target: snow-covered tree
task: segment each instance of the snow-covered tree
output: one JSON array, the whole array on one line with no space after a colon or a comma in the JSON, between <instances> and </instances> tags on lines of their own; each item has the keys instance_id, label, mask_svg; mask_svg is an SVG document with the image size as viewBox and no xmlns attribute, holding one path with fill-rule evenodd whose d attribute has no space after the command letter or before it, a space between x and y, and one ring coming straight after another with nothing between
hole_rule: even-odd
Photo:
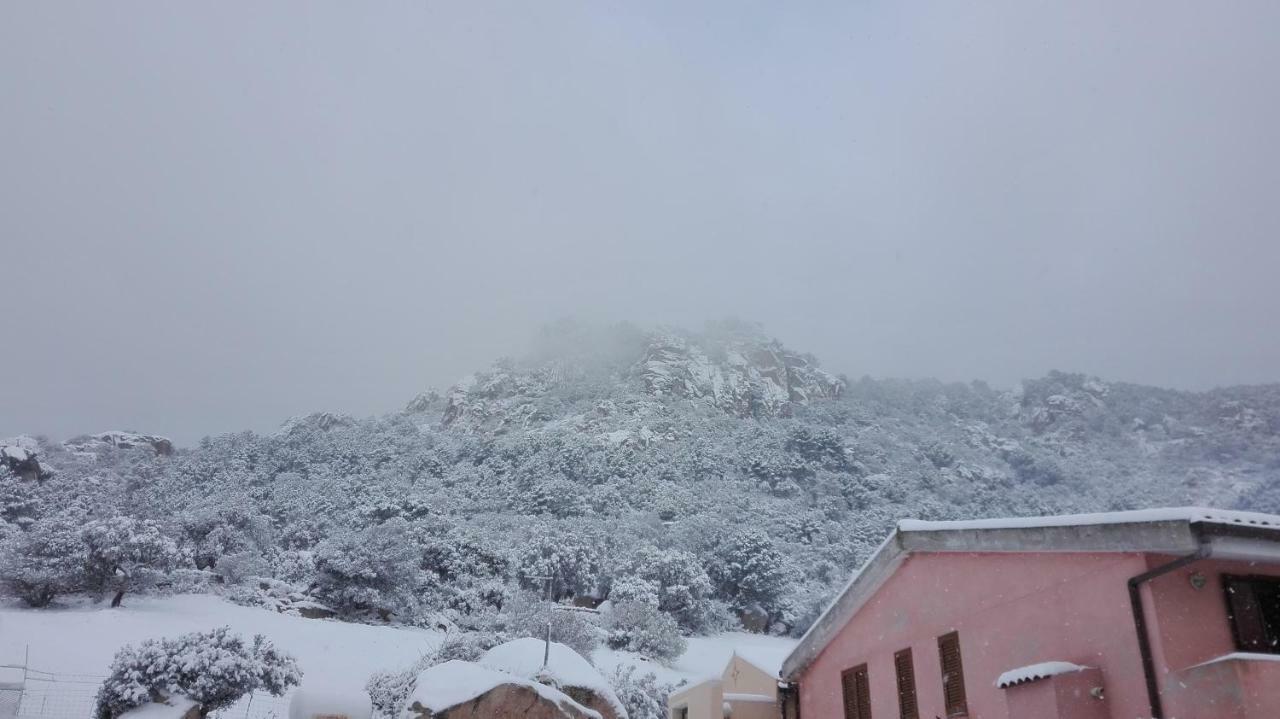
<instances>
[{"instance_id":1,"label":"snow-covered tree","mask_svg":"<svg viewBox=\"0 0 1280 719\"><path fill-rule=\"evenodd\" d=\"M315 555L315 579L313 591L317 597L339 611L347 614L380 610L393 612L402 610L412 604L413 592L423 577L418 568L419 550L406 521L398 517L381 524L326 540L317 549Z\"/></svg>"},{"instance_id":2,"label":"snow-covered tree","mask_svg":"<svg viewBox=\"0 0 1280 719\"><path fill-rule=\"evenodd\" d=\"M114 719L130 709L148 703L184 697L199 703L202 716L229 705L250 692L262 690L278 696L301 681L301 671L292 657L278 650L260 634L249 641L231 633L227 626L212 631L186 634L173 638L145 641L136 646L126 646L116 654L97 696L96 719Z\"/></svg>"},{"instance_id":3,"label":"snow-covered tree","mask_svg":"<svg viewBox=\"0 0 1280 719\"><path fill-rule=\"evenodd\" d=\"M164 534L157 523L151 520L141 520L126 516L117 516L88 522L81 534L86 554L86 578L90 587L99 592L114 591L111 607L120 607L126 592L150 586L178 565L181 556L174 540Z\"/></svg>"},{"instance_id":4,"label":"snow-covered tree","mask_svg":"<svg viewBox=\"0 0 1280 719\"><path fill-rule=\"evenodd\" d=\"M771 621L780 617L788 607L787 596L794 580L794 573L788 569L787 558L767 534L757 529L745 529L733 533L717 546L709 572L716 584L720 595L740 611L759 609L764 611Z\"/></svg>"},{"instance_id":5,"label":"snow-covered tree","mask_svg":"<svg viewBox=\"0 0 1280 719\"><path fill-rule=\"evenodd\" d=\"M13 534L0 544L0 580L8 591L34 607L46 607L55 597L81 588L85 580L86 547L82 541L79 522L67 516L54 516L36 522L26 531Z\"/></svg>"},{"instance_id":6,"label":"snow-covered tree","mask_svg":"<svg viewBox=\"0 0 1280 719\"><path fill-rule=\"evenodd\" d=\"M655 587L657 596L657 608L673 616L684 629L691 631L705 630L714 611L712 582L698 557L692 553L676 549L660 549L648 545L640 548L632 555L619 574L641 580ZM618 592L616 580L613 592Z\"/></svg>"},{"instance_id":7,"label":"snow-covered tree","mask_svg":"<svg viewBox=\"0 0 1280 719\"><path fill-rule=\"evenodd\" d=\"M632 651L661 662L668 663L681 655L687 647L685 639L681 636L678 624L670 615L662 612L655 606L644 602L620 601L613 605L606 627L608 644L611 648Z\"/></svg>"}]
</instances>

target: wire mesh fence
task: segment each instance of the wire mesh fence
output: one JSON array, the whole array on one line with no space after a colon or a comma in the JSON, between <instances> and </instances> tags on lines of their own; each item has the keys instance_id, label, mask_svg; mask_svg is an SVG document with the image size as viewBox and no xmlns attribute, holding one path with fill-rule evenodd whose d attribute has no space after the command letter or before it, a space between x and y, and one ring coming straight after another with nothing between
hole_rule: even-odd
<instances>
[{"instance_id":1,"label":"wire mesh fence","mask_svg":"<svg viewBox=\"0 0 1280 719\"><path fill-rule=\"evenodd\" d=\"M0 719L93 719L98 689L105 676L48 672L21 665L0 665L0 671L5 673L0 679ZM262 692L256 692L243 698L234 704L210 714L211 719L288 719L289 695L278 697Z\"/></svg>"}]
</instances>

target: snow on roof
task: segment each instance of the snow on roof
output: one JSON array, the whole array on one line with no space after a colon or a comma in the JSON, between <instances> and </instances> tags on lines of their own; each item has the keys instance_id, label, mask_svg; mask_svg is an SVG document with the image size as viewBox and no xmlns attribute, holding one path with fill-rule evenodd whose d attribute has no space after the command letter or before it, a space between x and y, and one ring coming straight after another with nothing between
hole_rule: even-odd
<instances>
[{"instance_id":1,"label":"snow on roof","mask_svg":"<svg viewBox=\"0 0 1280 719\"><path fill-rule=\"evenodd\" d=\"M732 654L775 679L780 678L781 658L768 653L752 648L735 647Z\"/></svg>"},{"instance_id":2,"label":"snow on roof","mask_svg":"<svg viewBox=\"0 0 1280 719\"><path fill-rule=\"evenodd\" d=\"M1084 670L1090 668L1069 662L1061 661L1049 661L1022 667L1004 672L996 679L995 686L1001 689L1063 674Z\"/></svg>"},{"instance_id":3,"label":"snow on roof","mask_svg":"<svg viewBox=\"0 0 1280 719\"><path fill-rule=\"evenodd\" d=\"M1193 666L1190 668L1195 668L1230 661L1263 661L1280 662L1280 654L1253 653L1251 652L1233 652L1209 660Z\"/></svg>"},{"instance_id":4,"label":"snow on roof","mask_svg":"<svg viewBox=\"0 0 1280 719\"><path fill-rule=\"evenodd\" d=\"M149 702L121 714L119 719L180 719L193 708L197 706L196 702L182 695L173 695L165 703Z\"/></svg>"},{"instance_id":5,"label":"snow on roof","mask_svg":"<svg viewBox=\"0 0 1280 719\"><path fill-rule=\"evenodd\" d=\"M928 531L1060 527L1173 521L1280 528L1280 516L1260 513L1222 510L1198 507L1176 507L1100 513L1029 517L984 519L953 521L927 521L911 519L900 520L897 527L901 531Z\"/></svg>"},{"instance_id":6,"label":"snow on roof","mask_svg":"<svg viewBox=\"0 0 1280 719\"><path fill-rule=\"evenodd\" d=\"M569 705L591 718L602 719L599 713L582 706L565 694L551 687L476 663L457 660L453 660L428 668L419 674L414 690L407 703L410 708L416 703L433 712L440 712L479 697L497 687L507 684L520 686L533 690L540 696L557 705Z\"/></svg>"},{"instance_id":7,"label":"snow on roof","mask_svg":"<svg viewBox=\"0 0 1280 719\"><path fill-rule=\"evenodd\" d=\"M741 702L774 703L778 700L775 697L763 694L741 693L726 693L723 695L725 702Z\"/></svg>"},{"instance_id":8,"label":"snow on roof","mask_svg":"<svg viewBox=\"0 0 1280 719\"><path fill-rule=\"evenodd\" d=\"M587 660L567 645L551 641L549 660L547 666L543 667L543 659L546 648L545 640L533 638L519 638L494 647L481 656L477 663L527 679L548 679L558 687L577 687L590 690L602 698L615 708L619 716L626 716L625 709L609 683Z\"/></svg>"}]
</instances>

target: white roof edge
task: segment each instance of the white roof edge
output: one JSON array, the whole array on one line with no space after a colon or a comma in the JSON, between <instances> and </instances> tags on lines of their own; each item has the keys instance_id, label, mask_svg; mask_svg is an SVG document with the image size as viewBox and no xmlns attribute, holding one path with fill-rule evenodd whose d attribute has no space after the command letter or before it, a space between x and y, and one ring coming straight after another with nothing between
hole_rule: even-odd
<instances>
[{"instance_id":1,"label":"white roof edge","mask_svg":"<svg viewBox=\"0 0 1280 719\"><path fill-rule=\"evenodd\" d=\"M931 521L911 519L901 519L896 526L901 531L934 531L988 529L1007 529L1085 526L1158 522L1180 522L1259 527L1280 529L1280 515L1199 507L1172 507L1125 511L1031 517L999 518L951 521Z\"/></svg>"}]
</instances>

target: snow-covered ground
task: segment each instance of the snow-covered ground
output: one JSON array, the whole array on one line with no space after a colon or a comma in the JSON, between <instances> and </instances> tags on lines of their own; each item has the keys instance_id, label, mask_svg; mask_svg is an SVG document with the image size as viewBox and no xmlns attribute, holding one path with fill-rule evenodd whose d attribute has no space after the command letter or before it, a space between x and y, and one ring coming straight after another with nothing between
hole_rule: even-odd
<instances>
[{"instance_id":1,"label":"snow-covered ground","mask_svg":"<svg viewBox=\"0 0 1280 719\"><path fill-rule=\"evenodd\" d=\"M132 597L123 608L111 609L104 604L34 611L12 603L0 606L0 664L22 662L24 650L29 646L31 666L44 671L74 674L105 675L112 656L124 644L228 625L244 635L261 634L296 657L304 673L303 686L319 685L334 689L360 689L373 671L403 668L441 642L443 633L402 626L375 626L297 617L234 604L212 595L190 595L171 597ZM689 639L689 649L669 668L630 653L599 649L591 659L606 674L619 665L635 665L641 673L654 672L663 682L696 681L720 673L736 647L780 664L796 640L741 633L730 633Z\"/></svg>"}]
</instances>

